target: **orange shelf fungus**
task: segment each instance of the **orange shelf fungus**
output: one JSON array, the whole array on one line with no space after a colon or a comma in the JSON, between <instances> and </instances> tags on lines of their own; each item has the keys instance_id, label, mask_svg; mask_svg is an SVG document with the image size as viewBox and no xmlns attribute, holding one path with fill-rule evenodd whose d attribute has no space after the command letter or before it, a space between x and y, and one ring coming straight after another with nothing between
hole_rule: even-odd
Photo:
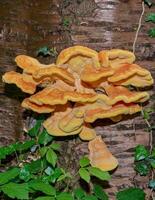
<instances>
[{"instance_id":1,"label":"orange shelf fungus","mask_svg":"<svg viewBox=\"0 0 155 200\"><path fill-rule=\"evenodd\" d=\"M96 167L104 171L109 171L113 170L118 166L118 162L117 160L111 153L108 149L106 145L102 139L101 136L97 136L96 138L89 142L88 147L88 148L90 152L89 156L90 162L93 167Z\"/></svg>"},{"instance_id":2,"label":"orange shelf fungus","mask_svg":"<svg viewBox=\"0 0 155 200\"><path fill-rule=\"evenodd\" d=\"M135 59L135 55L131 52L119 49L105 50L98 52L89 48L81 46L73 46L61 51L55 63L47 65L40 63L37 59L24 55L20 55L15 58L15 62L23 71L21 74L13 71L5 73L2 78L5 83L12 83L17 85L22 91L33 95L23 100L22 107L38 113L51 113L51 117L50 117L44 121L43 125L50 135L61 136L78 135L83 140L90 141L88 147L90 152L89 157L92 166L100 168L102 170L107 171L115 169L118 164L117 160L110 152L102 140L101 136L96 136L96 132L90 124L96 120L108 118L115 122L122 120L124 115L131 115L141 111L141 106L138 104L145 102L149 99L149 94L144 91L140 92L134 91L130 91L126 86L144 87L153 85L153 80L149 71L134 63Z\"/></svg>"}]
</instances>

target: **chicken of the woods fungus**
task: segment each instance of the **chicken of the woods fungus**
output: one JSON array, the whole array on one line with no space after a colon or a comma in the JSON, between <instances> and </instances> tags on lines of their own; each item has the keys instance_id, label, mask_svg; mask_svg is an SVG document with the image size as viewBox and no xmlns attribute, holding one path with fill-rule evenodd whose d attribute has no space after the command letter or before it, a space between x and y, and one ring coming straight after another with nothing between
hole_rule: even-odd
<instances>
[{"instance_id":1,"label":"chicken of the woods fungus","mask_svg":"<svg viewBox=\"0 0 155 200\"><path fill-rule=\"evenodd\" d=\"M142 67L134 63L135 59L135 55L131 52L124 50L117 49L107 50L103 50L99 52L83 46L74 46L63 50L58 56L55 64L48 64L50 65L41 64L37 59L24 55L18 55L15 59L16 64L23 70L23 73L19 73L12 71L5 73L2 78L5 83L15 84L24 92L32 95L28 98L24 99L21 105L25 108L38 113L51 113L50 117L44 121L43 125L49 134L56 136L66 136L79 134L79 137L83 140L88 140L89 157L91 165L99 168L104 171L109 171L115 169L118 164L117 160L108 149L101 136L96 136L96 132L90 124L96 120L108 118L115 122L122 120L124 115L131 115L141 111L141 103L145 102L149 99L149 95L146 91L130 90L130 86L137 88L143 88L153 85L153 80L149 71ZM38 87L39 92L35 92Z\"/></svg>"}]
</instances>

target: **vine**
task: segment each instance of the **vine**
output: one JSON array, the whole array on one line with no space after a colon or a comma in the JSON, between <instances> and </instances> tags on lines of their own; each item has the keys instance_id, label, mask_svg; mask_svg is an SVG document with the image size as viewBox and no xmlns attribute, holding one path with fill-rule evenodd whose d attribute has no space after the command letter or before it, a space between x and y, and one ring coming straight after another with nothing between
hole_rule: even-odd
<instances>
[{"instance_id":1,"label":"vine","mask_svg":"<svg viewBox=\"0 0 155 200\"><path fill-rule=\"evenodd\" d=\"M150 114L153 113L154 109L150 108L144 110L142 106L142 110L141 113L144 120L147 126L147 130L149 133L149 151L142 145L138 145L135 149L135 168L136 172L143 176L145 176L149 174L151 171L151 179L148 184L148 188L149 186L151 189L151 195L152 200L154 199L154 195L155 183L154 177L155 159L155 150L153 147L153 130L155 129L155 125L151 125L150 120L149 122L150 116ZM145 5L146 5L150 8L155 4L150 0L142 0L142 12L140 16L138 26L134 40L133 45L133 53L135 53L137 39L142 25L142 20L145 13ZM155 13L150 13L147 17L145 21L155 23ZM151 28L148 32L148 35L151 37L155 37L155 28Z\"/></svg>"}]
</instances>

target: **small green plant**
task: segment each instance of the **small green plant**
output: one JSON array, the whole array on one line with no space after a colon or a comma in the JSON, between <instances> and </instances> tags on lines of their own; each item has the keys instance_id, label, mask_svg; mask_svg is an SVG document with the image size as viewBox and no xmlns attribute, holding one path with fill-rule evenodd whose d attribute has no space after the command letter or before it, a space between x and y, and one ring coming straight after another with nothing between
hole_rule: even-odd
<instances>
[{"instance_id":1,"label":"small green plant","mask_svg":"<svg viewBox=\"0 0 155 200\"><path fill-rule=\"evenodd\" d=\"M24 142L17 142L5 147L0 147L0 160L2 164L5 163L10 155L17 157L17 162L15 166L8 167L6 170L0 173L0 194L3 199L18 199L41 200L109 200L108 196L100 185L93 185L92 191L88 193L82 188L71 188L72 184L75 180L76 176L84 180L87 184L91 184L91 177L93 176L103 181L109 181L111 177L108 172L105 172L97 168L90 165L90 160L85 156L80 159L79 164L79 168L75 176L61 167L58 167L58 163L60 154L59 154L61 147L59 143L55 142L55 138L47 133L47 131L42 127L43 117L39 117L36 121L35 125L28 131L29 139ZM120 194L116 194L118 200L120 200ZM135 192L135 188L131 188L131 191ZM61 187L59 188L60 184L64 187ZM140 200L135 198L132 200ZM124 198L127 193L124 194ZM70 184L70 188L68 187Z\"/></svg>"},{"instance_id":2,"label":"small green plant","mask_svg":"<svg viewBox=\"0 0 155 200\"><path fill-rule=\"evenodd\" d=\"M41 56L45 57L49 56L56 57L58 54L56 47L54 47L50 48L46 46L39 48L36 53L38 55L36 56Z\"/></svg>"},{"instance_id":3,"label":"small green plant","mask_svg":"<svg viewBox=\"0 0 155 200\"><path fill-rule=\"evenodd\" d=\"M146 18L145 21L148 22L155 23L155 13L149 13ZM153 29L152 27L149 31L148 29L148 33L149 37L150 37L154 38L155 36L155 26ZM144 0L144 2L147 6L148 4L148 7L152 7L154 5L153 1L149 0Z\"/></svg>"},{"instance_id":4,"label":"small green plant","mask_svg":"<svg viewBox=\"0 0 155 200\"><path fill-rule=\"evenodd\" d=\"M66 18L63 19L62 24L64 28L68 28L71 23L71 19L66 17Z\"/></svg>"}]
</instances>

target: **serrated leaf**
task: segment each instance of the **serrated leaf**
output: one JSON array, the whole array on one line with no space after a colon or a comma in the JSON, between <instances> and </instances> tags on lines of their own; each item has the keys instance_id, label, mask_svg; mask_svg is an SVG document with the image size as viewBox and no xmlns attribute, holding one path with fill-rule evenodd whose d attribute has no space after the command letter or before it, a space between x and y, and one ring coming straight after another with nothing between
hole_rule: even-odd
<instances>
[{"instance_id":1,"label":"serrated leaf","mask_svg":"<svg viewBox=\"0 0 155 200\"><path fill-rule=\"evenodd\" d=\"M38 139L38 143L44 145L46 145L53 140L53 137L50 135L48 133L45 128L40 134Z\"/></svg>"},{"instance_id":2,"label":"serrated leaf","mask_svg":"<svg viewBox=\"0 0 155 200\"><path fill-rule=\"evenodd\" d=\"M61 145L57 143L53 143L50 145L50 149L51 148L54 150L59 151L61 146L59 146Z\"/></svg>"},{"instance_id":3,"label":"serrated leaf","mask_svg":"<svg viewBox=\"0 0 155 200\"><path fill-rule=\"evenodd\" d=\"M149 151L146 149L144 145L138 145L137 147L136 145L135 152L135 161L139 161L145 159L149 156Z\"/></svg>"},{"instance_id":4,"label":"serrated leaf","mask_svg":"<svg viewBox=\"0 0 155 200\"><path fill-rule=\"evenodd\" d=\"M74 200L72 196L72 194L65 192L63 192L58 195L56 197L57 200Z\"/></svg>"},{"instance_id":5,"label":"serrated leaf","mask_svg":"<svg viewBox=\"0 0 155 200\"><path fill-rule=\"evenodd\" d=\"M88 171L84 168L80 168L79 171L79 173L80 177L88 183L90 182L90 175Z\"/></svg>"},{"instance_id":6,"label":"serrated leaf","mask_svg":"<svg viewBox=\"0 0 155 200\"><path fill-rule=\"evenodd\" d=\"M155 37L155 28L151 28L148 32L148 35L153 38Z\"/></svg>"},{"instance_id":7,"label":"serrated leaf","mask_svg":"<svg viewBox=\"0 0 155 200\"><path fill-rule=\"evenodd\" d=\"M155 189L155 180L153 180L149 181L149 184L148 184L150 188Z\"/></svg>"},{"instance_id":8,"label":"serrated leaf","mask_svg":"<svg viewBox=\"0 0 155 200\"><path fill-rule=\"evenodd\" d=\"M41 125L43 121L44 120L40 119L36 121L36 123L33 128L32 128L28 131L28 135L32 137L34 137L38 135L39 133L39 131L41 127Z\"/></svg>"},{"instance_id":9,"label":"serrated leaf","mask_svg":"<svg viewBox=\"0 0 155 200\"><path fill-rule=\"evenodd\" d=\"M130 189L126 189L117 193L116 198L116 200L145 200L145 194L143 190L139 188L128 188Z\"/></svg>"},{"instance_id":10,"label":"serrated leaf","mask_svg":"<svg viewBox=\"0 0 155 200\"><path fill-rule=\"evenodd\" d=\"M85 167L89 165L90 163L90 159L89 161L88 157L82 157L79 162L80 163L80 167Z\"/></svg>"},{"instance_id":11,"label":"serrated leaf","mask_svg":"<svg viewBox=\"0 0 155 200\"><path fill-rule=\"evenodd\" d=\"M20 169L18 168L13 168L9 170L4 172L0 173L0 185L6 184L7 183L15 178L19 175Z\"/></svg>"},{"instance_id":12,"label":"serrated leaf","mask_svg":"<svg viewBox=\"0 0 155 200\"><path fill-rule=\"evenodd\" d=\"M54 167L55 167L56 163L58 158L55 152L51 149L49 149L46 154L46 158L49 163Z\"/></svg>"},{"instance_id":13,"label":"serrated leaf","mask_svg":"<svg viewBox=\"0 0 155 200\"><path fill-rule=\"evenodd\" d=\"M97 197L96 197L93 195L87 195L81 200L98 200Z\"/></svg>"},{"instance_id":14,"label":"serrated leaf","mask_svg":"<svg viewBox=\"0 0 155 200\"><path fill-rule=\"evenodd\" d=\"M102 200L109 200L109 199L106 193L104 192L102 187L98 185L94 185L94 186L93 190L96 197Z\"/></svg>"},{"instance_id":15,"label":"serrated leaf","mask_svg":"<svg viewBox=\"0 0 155 200\"><path fill-rule=\"evenodd\" d=\"M34 200L55 200L55 197L47 196L43 196L45 197L39 197Z\"/></svg>"},{"instance_id":16,"label":"serrated leaf","mask_svg":"<svg viewBox=\"0 0 155 200\"><path fill-rule=\"evenodd\" d=\"M105 171L100 170L99 168L93 167L88 167L88 170L91 175L96 177L100 179L101 180L106 180L106 181L110 180L111 177L109 173Z\"/></svg>"},{"instance_id":17,"label":"serrated leaf","mask_svg":"<svg viewBox=\"0 0 155 200\"><path fill-rule=\"evenodd\" d=\"M25 181L26 183L31 177L31 176L30 172L27 168L23 167L20 171L19 176L20 179Z\"/></svg>"},{"instance_id":18,"label":"serrated leaf","mask_svg":"<svg viewBox=\"0 0 155 200\"><path fill-rule=\"evenodd\" d=\"M43 193L48 195L55 196L56 195L56 191L54 187L49 184L47 184L43 182L36 180L34 181L32 181L28 183L30 188L32 188L34 190L39 191Z\"/></svg>"},{"instance_id":19,"label":"serrated leaf","mask_svg":"<svg viewBox=\"0 0 155 200\"><path fill-rule=\"evenodd\" d=\"M77 199L80 200L86 195L85 191L81 188L78 188L74 190L74 194Z\"/></svg>"},{"instance_id":20,"label":"serrated leaf","mask_svg":"<svg viewBox=\"0 0 155 200\"><path fill-rule=\"evenodd\" d=\"M139 163L135 163L135 169L140 175L145 176L149 173L151 169L149 164L144 162L137 162Z\"/></svg>"},{"instance_id":21,"label":"serrated leaf","mask_svg":"<svg viewBox=\"0 0 155 200\"><path fill-rule=\"evenodd\" d=\"M3 192L4 193L11 198L24 199L29 199L28 190L28 185L26 183L22 184L20 184L9 182L11 183L6 184L2 186L1 185L1 189Z\"/></svg>"}]
</instances>

